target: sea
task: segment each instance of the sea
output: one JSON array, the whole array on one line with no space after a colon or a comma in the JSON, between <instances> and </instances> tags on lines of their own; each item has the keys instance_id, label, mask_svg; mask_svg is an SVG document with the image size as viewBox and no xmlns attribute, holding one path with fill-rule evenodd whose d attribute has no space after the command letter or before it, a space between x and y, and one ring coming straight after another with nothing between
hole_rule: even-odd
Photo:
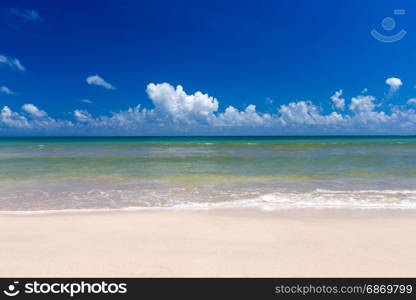
<instances>
[{"instance_id":1,"label":"sea","mask_svg":"<svg viewBox=\"0 0 416 300\"><path fill-rule=\"evenodd\" d=\"M269 211L299 208L327 209L336 208L363 209L394 209L407 210L416 209L416 137L404 136L359 136L297 137L78 137L0 138L0 214L25 214L156 209L187 209L252 208Z\"/></svg>"}]
</instances>

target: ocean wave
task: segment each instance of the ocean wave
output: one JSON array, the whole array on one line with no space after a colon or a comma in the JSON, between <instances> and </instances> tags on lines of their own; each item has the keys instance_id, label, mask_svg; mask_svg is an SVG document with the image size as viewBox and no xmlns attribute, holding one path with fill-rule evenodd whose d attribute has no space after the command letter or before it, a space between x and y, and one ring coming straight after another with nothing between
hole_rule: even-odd
<instances>
[{"instance_id":1,"label":"ocean wave","mask_svg":"<svg viewBox=\"0 0 416 300\"><path fill-rule=\"evenodd\" d=\"M15 215L51 214L64 213L80 213L149 210L180 210L228 208L251 208L269 211L304 208L323 209L339 208L356 209L416 209L416 190L366 190L348 191L336 190L316 189L310 192L292 192L282 191L255 195L255 193L238 194L230 193L224 197L224 193L221 194L221 200L211 196L207 196L200 192L194 194L199 196L192 199L182 200L178 197L170 199L168 195L163 196L163 201L155 193L145 201L135 198L134 193L126 194L119 198L129 201L116 201L103 191L88 192L82 198L77 195L68 202L65 207L54 207L58 202L48 201L48 205L40 207L33 204L33 208L27 204L23 207L16 207L0 210L0 214ZM92 203L87 199L93 199L97 194L111 201L96 201Z\"/></svg>"}]
</instances>

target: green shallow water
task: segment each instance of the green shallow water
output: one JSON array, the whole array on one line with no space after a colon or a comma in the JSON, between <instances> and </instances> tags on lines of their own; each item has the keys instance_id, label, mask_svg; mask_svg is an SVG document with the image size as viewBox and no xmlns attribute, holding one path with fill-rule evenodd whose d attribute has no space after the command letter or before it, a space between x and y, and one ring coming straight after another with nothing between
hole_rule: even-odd
<instances>
[{"instance_id":1,"label":"green shallow water","mask_svg":"<svg viewBox=\"0 0 416 300\"><path fill-rule=\"evenodd\" d=\"M321 189L349 191L378 190L413 190L416 185L416 137L154 137L100 138L0 138L0 210L19 210L23 207L32 208L41 202L40 208L64 207L68 208L82 204L86 207L98 207L102 204L119 207L125 199L130 207L145 202L152 206L152 201L159 203L173 199L178 203L186 202L225 201L279 192L294 193L310 193Z\"/></svg>"},{"instance_id":2,"label":"green shallow water","mask_svg":"<svg viewBox=\"0 0 416 300\"><path fill-rule=\"evenodd\" d=\"M18 179L49 178L63 178L67 176L93 177L99 175L156 178L178 176L228 176L232 177L257 176L286 177L291 179L349 177L373 178L390 176L399 178L416 175L416 137L318 137L314 138L308 137L279 138L275 137L204 137L159 138L0 138L0 180L14 178Z\"/></svg>"}]
</instances>

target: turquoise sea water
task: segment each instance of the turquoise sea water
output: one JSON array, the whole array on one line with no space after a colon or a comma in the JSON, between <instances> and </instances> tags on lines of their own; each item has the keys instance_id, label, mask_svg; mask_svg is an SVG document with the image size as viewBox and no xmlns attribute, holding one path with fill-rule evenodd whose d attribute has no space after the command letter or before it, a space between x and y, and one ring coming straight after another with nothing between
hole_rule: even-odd
<instances>
[{"instance_id":1,"label":"turquoise sea water","mask_svg":"<svg viewBox=\"0 0 416 300\"><path fill-rule=\"evenodd\" d=\"M4 213L41 211L164 208L232 207L251 206L266 209L276 209L296 207L346 207L369 208L396 208L409 209L416 208L416 137L139 137L133 138L0 138L0 211Z\"/></svg>"}]
</instances>

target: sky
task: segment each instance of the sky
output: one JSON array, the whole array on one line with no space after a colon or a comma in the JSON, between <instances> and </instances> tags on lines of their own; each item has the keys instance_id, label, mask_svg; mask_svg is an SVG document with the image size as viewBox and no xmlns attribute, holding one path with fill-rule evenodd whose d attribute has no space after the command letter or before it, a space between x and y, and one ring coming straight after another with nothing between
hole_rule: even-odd
<instances>
[{"instance_id":1,"label":"sky","mask_svg":"<svg viewBox=\"0 0 416 300\"><path fill-rule=\"evenodd\" d=\"M416 1L351 0L346 3L326 0L190 1L88 0L59 1L1 0L0 8L0 136L91 135L365 135L416 135Z\"/></svg>"}]
</instances>

